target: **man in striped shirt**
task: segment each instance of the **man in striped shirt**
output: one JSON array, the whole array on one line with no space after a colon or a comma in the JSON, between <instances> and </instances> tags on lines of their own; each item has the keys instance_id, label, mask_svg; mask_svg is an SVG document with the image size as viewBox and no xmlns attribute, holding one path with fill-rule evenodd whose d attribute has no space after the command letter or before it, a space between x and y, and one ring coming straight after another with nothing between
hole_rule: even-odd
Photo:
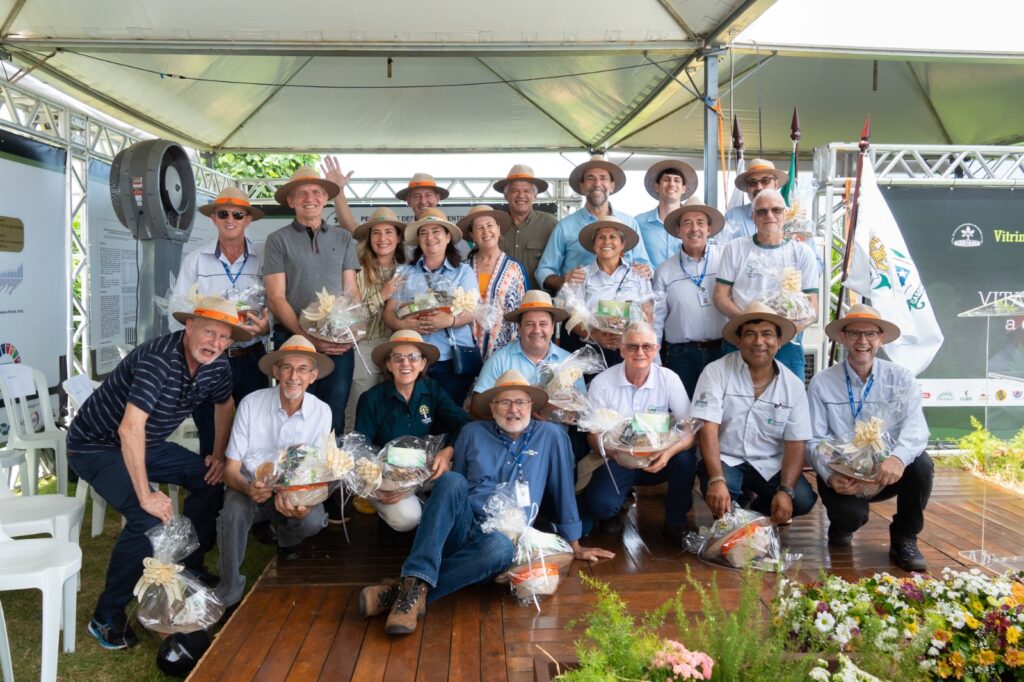
<instances>
[{"instance_id":1,"label":"man in striped shirt","mask_svg":"<svg viewBox=\"0 0 1024 682\"><path fill-rule=\"evenodd\" d=\"M175 313L175 318L185 325L185 329L146 342L130 353L83 405L71 425L68 436L69 463L82 480L86 481L127 520L112 551L104 589L87 630L108 650L133 647L138 640L126 621L124 610L132 598L133 587L143 572L143 559L153 554L146 531L160 523L170 521L175 513L169 497L150 488L150 481L179 485L188 491L183 510L197 531L201 547L184 561L186 570L201 578L211 578L203 566L204 555L215 539L215 521L222 494L222 472L234 408L231 370L223 353L233 341L248 341L252 333L240 326L234 306L223 298L203 298L192 313ZM215 441L212 454L202 457L167 439L196 406L209 398L215 403Z\"/></svg>"}]
</instances>

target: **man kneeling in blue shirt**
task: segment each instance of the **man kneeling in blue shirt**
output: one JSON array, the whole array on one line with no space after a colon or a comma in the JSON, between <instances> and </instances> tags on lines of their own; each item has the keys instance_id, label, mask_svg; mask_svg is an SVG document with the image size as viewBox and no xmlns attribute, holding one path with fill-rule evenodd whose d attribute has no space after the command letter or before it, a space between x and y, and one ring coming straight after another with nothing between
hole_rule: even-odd
<instances>
[{"instance_id":1,"label":"man kneeling in blue shirt","mask_svg":"<svg viewBox=\"0 0 1024 682\"><path fill-rule=\"evenodd\" d=\"M576 559L594 561L615 556L607 550L580 546L581 525L574 497L573 459L567 435L558 425L531 420L531 412L543 407L548 398L545 392L530 385L520 373L512 369L499 378L494 387L477 395L474 401L474 409L489 408L493 421L476 421L465 426L456 441L452 471L440 476L423 511L410 554L402 568L401 581L364 588L360 596L360 612L367 617L390 611L385 629L389 635L413 633L428 604L467 585L489 581L513 564L514 545L501 533L485 533L480 529L486 501L500 484L514 484L529 496L530 502L539 507L547 494L555 511L556 531L571 544Z\"/></svg>"}]
</instances>

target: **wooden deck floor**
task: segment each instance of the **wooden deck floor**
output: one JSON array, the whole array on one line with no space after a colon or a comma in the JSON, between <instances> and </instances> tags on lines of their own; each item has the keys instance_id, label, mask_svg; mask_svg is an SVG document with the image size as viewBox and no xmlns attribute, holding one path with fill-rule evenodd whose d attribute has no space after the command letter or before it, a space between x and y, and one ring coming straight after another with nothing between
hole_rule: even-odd
<instances>
[{"instance_id":1,"label":"wooden deck floor","mask_svg":"<svg viewBox=\"0 0 1024 682\"><path fill-rule=\"evenodd\" d=\"M725 601L738 595L738 573L708 566L662 541L660 497L641 494L638 504L631 509L621 536L592 535L584 542L615 550L616 559L589 566L574 561L571 575L540 610L518 606L505 587L490 585L465 589L430 606L415 635L393 638L383 634L384 616L364 621L358 614L359 588L387 577L396 577L412 538L378 530L376 517L357 515L350 525L352 544L346 544L341 528L329 528L303 545L299 560L269 567L193 673L191 680L530 680L537 643L556 657L571 653L574 634L564 626L587 610L590 598L577 576L581 570L612 584L636 613L660 605L677 590L686 565L700 580L715 577ZM939 470L919 545L934 574L943 567L968 565L958 552L981 547L981 505L987 504L986 549L1001 556L1024 554L1024 498L957 471ZM825 540L826 518L821 504L782 533L785 546L804 557L789 574L809 581L823 568L851 579L879 571L900 572L888 559L888 523L895 510L895 500L873 505L870 523L856 534L853 548L829 549ZM695 520L704 524L712 517L702 502L696 503Z\"/></svg>"}]
</instances>

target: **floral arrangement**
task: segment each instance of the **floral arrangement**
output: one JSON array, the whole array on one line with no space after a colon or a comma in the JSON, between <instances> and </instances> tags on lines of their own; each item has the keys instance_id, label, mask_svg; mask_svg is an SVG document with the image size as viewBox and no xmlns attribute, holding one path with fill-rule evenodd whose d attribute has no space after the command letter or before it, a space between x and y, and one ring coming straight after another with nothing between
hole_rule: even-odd
<instances>
[{"instance_id":1,"label":"floral arrangement","mask_svg":"<svg viewBox=\"0 0 1024 682\"><path fill-rule=\"evenodd\" d=\"M713 661L706 653L688 650L685 646L676 641L666 639L652 658L649 679L654 680L712 680Z\"/></svg>"}]
</instances>

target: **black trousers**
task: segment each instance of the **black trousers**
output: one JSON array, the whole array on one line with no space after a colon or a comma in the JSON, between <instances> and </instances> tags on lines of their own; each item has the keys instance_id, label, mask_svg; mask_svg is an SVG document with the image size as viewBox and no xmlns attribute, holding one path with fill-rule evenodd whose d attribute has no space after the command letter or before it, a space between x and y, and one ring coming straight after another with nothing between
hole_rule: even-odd
<instances>
[{"instance_id":1,"label":"black trousers","mask_svg":"<svg viewBox=\"0 0 1024 682\"><path fill-rule=\"evenodd\" d=\"M890 527L890 538L894 540L916 538L924 527L924 512L932 490L934 474L934 464L927 453L921 453L905 470L900 480L884 488L875 497L867 498L838 494L818 475L818 491L830 522L829 532L833 534L853 533L868 522L870 503L897 497L897 510Z\"/></svg>"}]
</instances>

